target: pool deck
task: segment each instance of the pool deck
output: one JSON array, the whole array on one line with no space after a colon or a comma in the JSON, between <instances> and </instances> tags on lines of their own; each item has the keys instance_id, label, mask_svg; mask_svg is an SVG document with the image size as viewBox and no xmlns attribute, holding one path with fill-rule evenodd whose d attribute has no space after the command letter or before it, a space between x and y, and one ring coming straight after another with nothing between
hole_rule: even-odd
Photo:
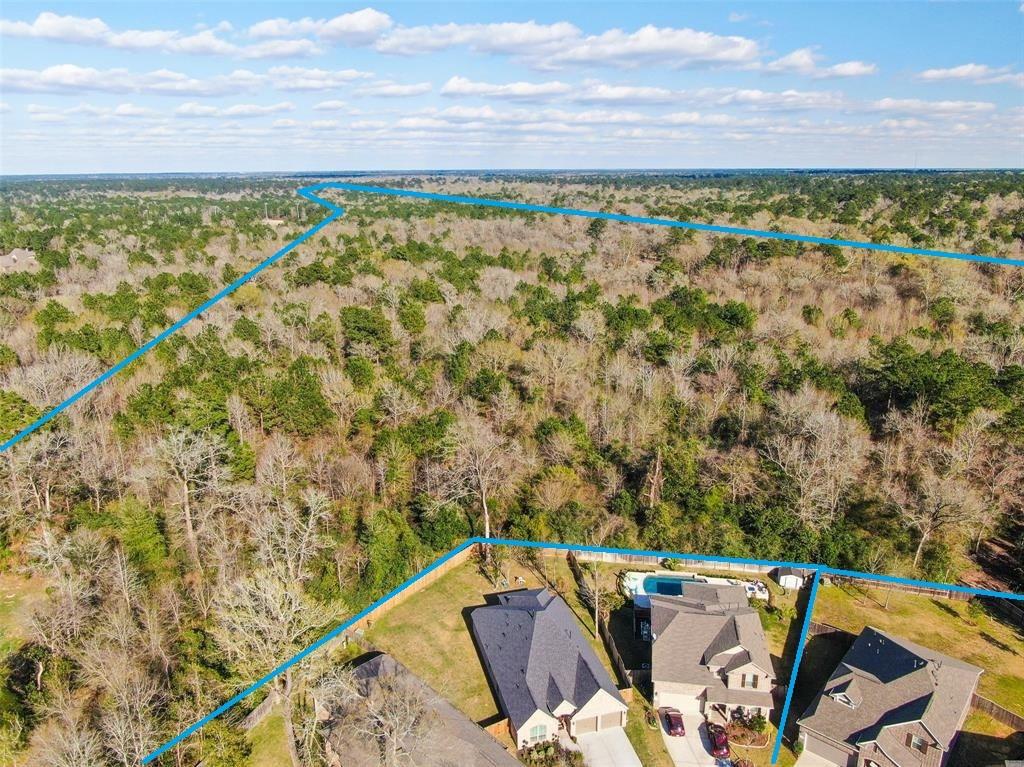
<instances>
[{"instance_id":1,"label":"pool deck","mask_svg":"<svg viewBox=\"0 0 1024 767\"><path fill-rule=\"evenodd\" d=\"M766 587L753 581L745 581L740 579L706 576L691 572L667 570L656 570L654 571L632 571L625 574L622 581L622 591L624 596L631 599L639 606L649 606L649 595L644 586L646 579L651 577L679 581L683 583L690 582L714 585L738 585L744 587L749 598L766 600L770 597Z\"/></svg>"}]
</instances>

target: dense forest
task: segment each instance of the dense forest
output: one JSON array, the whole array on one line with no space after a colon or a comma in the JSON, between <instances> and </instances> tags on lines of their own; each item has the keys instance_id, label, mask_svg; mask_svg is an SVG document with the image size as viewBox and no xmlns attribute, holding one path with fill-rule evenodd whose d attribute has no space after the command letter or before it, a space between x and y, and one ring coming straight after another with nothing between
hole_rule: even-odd
<instances>
[{"instance_id":1,"label":"dense forest","mask_svg":"<svg viewBox=\"0 0 1024 767\"><path fill-rule=\"evenodd\" d=\"M3 568L46 587L20 642L10 643L0 704L0 761L50 766L130 765L269 669L472 534L800 561L953 582L961 579L1020 590L1024 581L1024 268L881 253L329 191L347 214L0 458L0 553ZM293 192L310 179L175 178L171 179L6 180L0 202L0 254L30 250L34 264L0 269L0 440L8 438L326 215ZM1024 254L1024 175L992 172L403 176L368 183L1017 258ZM245 744L230 717L165 756L163 764L243 765ZM317 765L316 729L299 706L290 714L301 759ZM286 700L296 684L290 673L275 683Z\"/></svg>"}]
</instances>

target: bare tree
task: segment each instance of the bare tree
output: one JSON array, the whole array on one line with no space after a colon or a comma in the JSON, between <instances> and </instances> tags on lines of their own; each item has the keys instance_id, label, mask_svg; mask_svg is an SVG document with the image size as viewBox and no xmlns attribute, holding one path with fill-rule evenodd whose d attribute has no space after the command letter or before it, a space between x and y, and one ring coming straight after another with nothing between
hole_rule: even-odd
<instances>
[{"instance_id":1,"label":"bare tree","mask_svg":"<svg viewBox=\"0 0 1024 767\"><path fill-rule=\"evenodd\" d=\"M917 567L927 543L940 531L960 526L978 515L982 503L977 493L967 480L966 467L949 445L928 426L926 407L919 403L906 413L891 412L885 421L889 436L880 453L884 495L904 523L919 534L913 564Z\"/></svg>"},{"instance_id":2,"label":"bare tree","mask_svg":"<svg viewBox=\"0 0 1024 767\"><path fill-rule=\"evenodd\" d=\"M222 441L211 434L186 430L179 430L170 433L156 445L156 456L177 486L187 549L196 571L202 572L203 566L199 552L195 503L198 497L218 487L226 476L226 471L221 463L225 449Z\"/></svg>"},{"instance_id":3,"label":"bare tree","mask_svg":"<svg viewBox=\"0 0 1024 767\"><path fill-rule=\"evenodd\" d=\"M245 674L254 678L262 675L303 647L312 635L324 627L331 618L325 611L307 596L298 582L283 580L276 572L260 570L250 576L225 585L217 595L214 605L214 637L226 654ZM292 716L293 668L289 667L272 681L273 689L283 700L285 724L289 740L293 744Z\"/></svg>"},{"instance_id":4,"label":"bare tree","mask_svg":"<svg viewBox=\"0 0 1024 767\"><path fill-rule=\"evenodd\" d=\"M489 503L499 492L501 487L509 487L516 471L522 464L522 456L519 444L504 438L493 430L489 423L472 411L462 410L454 434L454 459L457 472L465 477L478 502L484 525L484 538L491 538L491 521Z\"/></svg>"},{"instance_id":5,"label":"bare tree","mask_svg":"<svg viewBox=\"0 0 1024 767\"><path fill-rule=\"evenodd\" d=\"M832 409L833 401L826 395L806 385L796 394L780 394L777 401L777 413L773 426L776 431L767 441L762 454L780 469L793 484L797 493L796 511L801 521L816 530L828 526L837 518L842 500L860 476L865 466L870 442L864 428L853 420L840 415Z\"/></svg>"},{"instance_id":6,"label":"bare tree","mask_svg":"<svg viewBox=\"0 0 1024 767\"><path fill-rule=\"evenodd\" d=\"M432 764L430 746L423 741L437 724L427 690L409 673L397 667L385 666L377 676L362 679L349 669L337 669L319 681L314 693L318 703L331 713L331 728L337 728L342 738L350 737L362 744L375 744L378 750L379 764L383 767L396 767L401 764Z\"/></svg>"}]
</instances>

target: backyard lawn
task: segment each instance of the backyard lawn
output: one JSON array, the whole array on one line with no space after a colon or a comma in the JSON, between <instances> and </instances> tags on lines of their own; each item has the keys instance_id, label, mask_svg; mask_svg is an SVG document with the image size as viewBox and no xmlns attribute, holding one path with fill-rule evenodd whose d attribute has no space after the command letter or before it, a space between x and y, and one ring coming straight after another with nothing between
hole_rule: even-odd
<instances>
[{"instance_id":1,"label":"backyard lawn","mask_svg":"<svg viewBox=\"0 0 1024 767\"><path fill-rule=\"evenodd\" d=\"M974 767L978 765L1002 764L1006 760L1024 759L1024 733L998 722L983 712L975 711L968 716L950 760L950 767Z\"/></svg>"},{"instance_id":2,"label":"backyard lawn","mask_svg":"<svg viewBox=\"0 0 1024 767\"><path fill-rule=\"evenodd\" d=\"M265 718L248 733L247 737L252 747L248 762L251 767L292 767L292 761L286 743L286 737L282 712L279 706L273 709Z\"/></svg>"},{"instance_id":3,"label":"backyard lawn","mask_svg":"<svg viewBox=\"0 0 1024 767\"><path fill-rule=\"evenodd\" d=\"M486 604L485 595L498 591L489 580L480 574L475 561L470 561L447 573L436 581L387 612L366 630L365 639L374 648L390 653L474 721L485 722L499 717L499 712L469 630L468 615L471 608ZM591 635L593 621L579 601L574 580L564 558L547 558L543 562L547 577L585 626L584 632L611 673L611 665L602 642ZM505 571L513 588L535 588L543 584L541 575L530 567L513 561ZM517 584L516 577L522 577L526 584Z\"/></svg>"},{"instance_id":4,"label":"backyard lawn","mask_svg":"<svg viewBox=\"0 0 1024 767\"><path fill-rule=\"evenodd\" d=\"M868 624L985 669L980 679L978 690L980 694L1024 716L1024 639L1020 632L971 603L844 584L840 586L824 586L820 588L814 611L814 621L831 624L855 634ZM827 678L829 671L819 681L819 687Z\"/></svg>"},{"instance_id":5,"label":"backyard lawn","mask_svg":"<svg viewBox=\"0 0 1024 767\"><path fill-rule=\"evenodd\" d=\"M0 714L16 711L15 697L6 688L5 683L8 670L7 657L16 651L29 636L29 623L34 607L45 599L45 584L40 579L28 579L12 574L0 574Z\"/></svg>"}]
</instances>

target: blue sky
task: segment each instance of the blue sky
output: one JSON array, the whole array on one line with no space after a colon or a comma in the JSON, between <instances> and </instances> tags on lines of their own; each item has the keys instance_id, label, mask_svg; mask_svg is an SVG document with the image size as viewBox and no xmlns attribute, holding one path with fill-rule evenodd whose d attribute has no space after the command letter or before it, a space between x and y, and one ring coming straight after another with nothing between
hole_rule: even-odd
<instances>
[{"instance_id":1,"label":"blue sky","mask_svg":"<svg viewBox=\"0 0 1024 767\"><path fill-rule=\"evenodd\" d=\"M4 173L416 169L437 168L1024 167L1024 7L1019 2L499 3L138 3L27 3L6 1L0 11L0 170Z\"/></svg>"}]
</instances>

